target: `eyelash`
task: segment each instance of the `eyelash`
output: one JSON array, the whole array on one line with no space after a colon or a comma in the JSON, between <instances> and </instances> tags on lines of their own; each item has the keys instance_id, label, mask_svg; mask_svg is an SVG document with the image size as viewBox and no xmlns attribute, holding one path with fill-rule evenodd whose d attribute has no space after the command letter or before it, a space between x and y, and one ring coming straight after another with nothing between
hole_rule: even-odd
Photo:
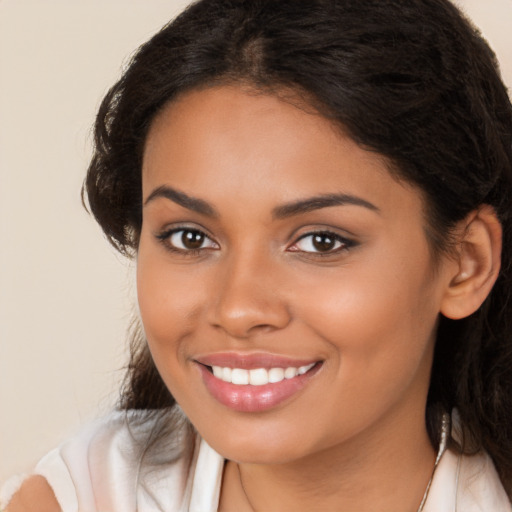
<instances>
[{"instance_id":1,"label":"eyelash","mask_svg":"<svg viewBox=\"0 0 512 512\"><path fill-rule=\"evenodd\" d=\"M164 246L168 250L181 255L193 257L198 255L205 250L216 250L219 246L203 231L199 229L182 227L167 230L155 236ZM291 252L301 252L308 255L316 257L328 257L350 249L356 245L354 241L327 230L319 230L306 233L297 239L287 250ZM332 240L334 244L340 244L333 250L323 251L306 251L295 248L300 242L316 236L327 238ZM171 242L172 237L180 233L182 233L181 238L186 234L198 235L204 237L204 241L209 240L211 245L207 247L189 248L180 248ZM312 239L311 245L315 243Z\"/></svg>"},{"instance_id":2,"label":"eyelash","mask_svg":"<svg viewBox=\"0 0 512 512\"><path fill-rule=\"evenodd\" d=\"M211 247L185 248L176 247L171 241L172 237L182 232L181 239L186 234L201 235L205 240L209 240L213 245L219 246L203 231L199 229L184 227L179 227L167 230L155 236L164 246L168 250L175 253L186 256L196 256L205 250L214 250L217 248Z\"/></svg>"},{"instance_id":3,"label":"eyelash","mask_svg":"<svg viewBox=\"0 0 512 512\"><path fill-rule=\"evenodd\" d=\"M317 231L309 232L303 235L288 249L292 252L302 252L309 255L313 255L316 257L326 257L334 255L347 250L355 246L357 244L352 240L348 239L328 230L319 230ZM294 246L307 239L310 238L312 239L310 243L312 246L314 243L314 237L320 237L329 239L339 246L324 252L320 251L302 251L299 249L293 249Z\"/></svg>"}]
</instances>

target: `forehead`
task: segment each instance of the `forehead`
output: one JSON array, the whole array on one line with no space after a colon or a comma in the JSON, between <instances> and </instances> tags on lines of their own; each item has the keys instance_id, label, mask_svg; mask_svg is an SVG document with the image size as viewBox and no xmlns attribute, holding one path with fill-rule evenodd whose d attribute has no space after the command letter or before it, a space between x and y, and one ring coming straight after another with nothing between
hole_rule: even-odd
<instances>
[{"instance_id":1,"label":"forehead","mask_svg":"<svg viewBox=\"0 0 512 512\"><path fill-rule=\"evenodd\" d=\"M189 92L167 105L154 120L147 138L143 161L143 194L146 198L154 188L164 185L171 186L213 202L230 203L242 202L245 210L251 202L258 202L259 207L319 194L336 193L357 194L382 205L398 201L410 208L413 202L416 209L421 202L420 193L413 188L397 181L390 173L388 163L384 156L363 149L331 122L312 110L272 95L260 93L234 86L223 86Z\"/></svg>"}]
</instances>

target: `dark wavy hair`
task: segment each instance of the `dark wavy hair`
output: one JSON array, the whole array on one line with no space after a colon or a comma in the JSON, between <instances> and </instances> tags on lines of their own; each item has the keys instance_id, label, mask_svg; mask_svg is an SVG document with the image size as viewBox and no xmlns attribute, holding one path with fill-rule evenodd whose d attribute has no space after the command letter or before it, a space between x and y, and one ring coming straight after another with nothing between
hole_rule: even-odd
<instances>
[{"instance_id":1,"label":"dark wavy hair","mask_svg":"<svg viewBox=\"0 0 512 512\"><path fill-rule=\"evenodd\" d=\"M95 150L84 185L89 207L112 244L124 254L136 253L141 226L141 162L146 135L154 117L164 105L189 89L237 82L274 95L292 89L330 121L341 126L360 146L386 156L396 176L422 189L426 200L427 232L433 256L450 250L450 236L456 223L482 204L492 205L503 227L502 269L492 292L478 311L463 320L440 319L425 420L433 445L437 444L443 414L457 408L464 431L463 450L468 454L484 448L491 455L508 493L512 492L512 107L493 53L481 35L451 2L444 0L204 0L193 4L137 51L124 73L102 102L95 126ZM156 370L140 330L132 338L131 357L119 407L126 409L170 410L175 403Z\"/></svg>"}]
</instances>

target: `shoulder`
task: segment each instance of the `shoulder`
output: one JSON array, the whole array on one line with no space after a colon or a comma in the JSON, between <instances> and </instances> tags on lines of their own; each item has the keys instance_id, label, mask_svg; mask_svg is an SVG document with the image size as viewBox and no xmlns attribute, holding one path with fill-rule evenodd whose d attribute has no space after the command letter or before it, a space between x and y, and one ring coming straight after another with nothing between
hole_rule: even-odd
<instances>
[{"instance_id":1,"label":"shoulder","mask_svg":"<svg viewBox=\"0 0 512 512\"><path fill-rule=\"evenodd\" d=\"M460 416L455 408L450 415L446 414L443 420L441 435L441 443L438 456L438 464L435 470L425 506L423 512L512 512L512 505L503 486L491 457L483 450L471 455L462 453L460 446L460 441L463 437ZM453 442L448 442L450 434Z\"/></svg>"},{"instance_id":2,"label":"shoulder","mask_svg":"<svg viewBox=\"0 0 512 512\"><path fill-rule=\"evenodd\" d=\"M194 451L195 442L184 422L176 419L176 414L157 413L153 411L122 411L113 413L88 425L77 434L46 455L37 465L34 472L38 477L38 483L61 507L53 510L77 511L118 510L135 511L140 504L152 500L162 494L162 486L168 485L175 487L174 497L180 498L187 478L187 469ZM26 489L32 494L32 484L28 481L20 490Z\"/></svg>"},{"instance_id":3,"label":"shoulder","mask_svg":"<svg viewBox=\"0 0 512 512\"><path fill-rule=\"evenodd\" d=\"M22 486L13 496L5 512L61 512L61 509L57 501L52 489L44 477L36 475L34 475L23 482Z\"/></svg>"},{"instance_id":4,"label":"shoulder","mask_svg":"<svg viewBox=\"0 0 512 512\"><path fill-rule=\"evenodd\" d=\"M480 452L475 455L461 457L459 472L459 483L457 491L457 499L460 510L490 510L498 512L512 512L512 507L504 488L499 477L493 462L488 454L484 452ZM477 503L480 508L476 508Z\"/></svg>"},{"instance_id":5,"label":"shoulder","mask_svg":"<svg viewBox=\"0 0 512 512\"><path fill-rule=\"evenodd\" d=\"M434 475L426 506L423 512L481 512L485 511L502 512L512 512L512 507L491 459L485 452L480 452L474 455L463 455L447 449L442 456Z\"/></svg>"}]
</instances>

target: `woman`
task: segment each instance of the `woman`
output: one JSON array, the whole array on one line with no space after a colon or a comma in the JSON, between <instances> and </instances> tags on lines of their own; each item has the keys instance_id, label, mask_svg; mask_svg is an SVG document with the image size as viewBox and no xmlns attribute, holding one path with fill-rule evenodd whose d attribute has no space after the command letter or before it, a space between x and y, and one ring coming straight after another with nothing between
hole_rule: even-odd
<instances>
[{"instance_id":1,"label":"woman","mask_svg":"<svg viewBox=\"0 0 512 512\"><path fill-rule=\"evenodd\" d=\"M512 492L511 275L512 108L491 50L453 5L445 0L316 0L306 3L291 0L202 0L191 7L144 45L102 103L96 126L96 148L84 188L92 212L115 247L137 259L137 284L141 329L135 328L132 356L118 413L97 423L44 458L7 508L10 512L35 499L35 509L74 511L127 510L262 510L435 511L512 510L507 495Z\"/></svg>"}]
</instances>

